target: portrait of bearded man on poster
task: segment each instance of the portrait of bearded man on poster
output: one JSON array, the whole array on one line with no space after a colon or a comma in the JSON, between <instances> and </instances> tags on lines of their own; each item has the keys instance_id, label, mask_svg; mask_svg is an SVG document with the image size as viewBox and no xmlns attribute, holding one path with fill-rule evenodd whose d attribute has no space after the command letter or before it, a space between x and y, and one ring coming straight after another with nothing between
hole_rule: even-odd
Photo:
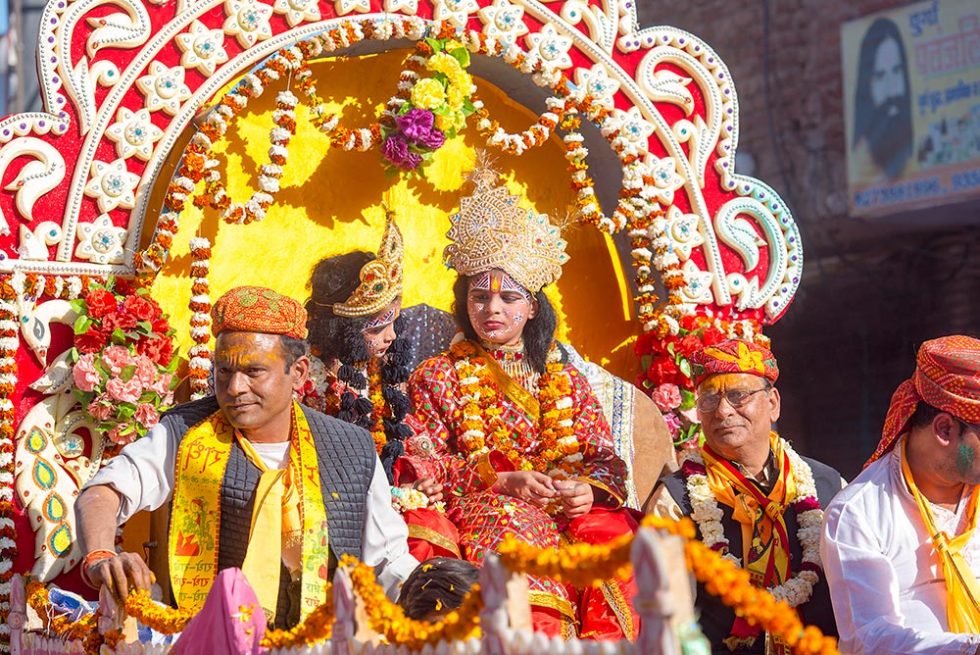
<instances>
[{"instance_id":1,"label":"portrait of bearded man on poster","mask_svg":"<svg viewBox=\"0 0 980 655\"><path fill-rule=\"evenodd\" d=\"M897 23L885 17L873 22L865 34L861 43L854 100L854 128L851 150L858 151L865 148L876 168L886 177L892 179L902 174L913 151L913 131L907 55Z\"/></svg>"}]
</instances>

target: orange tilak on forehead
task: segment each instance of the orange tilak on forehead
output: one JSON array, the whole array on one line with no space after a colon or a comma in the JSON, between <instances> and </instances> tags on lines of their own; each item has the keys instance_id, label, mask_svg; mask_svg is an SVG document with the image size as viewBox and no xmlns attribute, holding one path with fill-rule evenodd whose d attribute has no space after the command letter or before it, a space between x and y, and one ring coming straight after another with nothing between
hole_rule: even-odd
<instances>
[{"instance_id":1,"label":"orange tilak on forehead","mask_svg":"<svg viewBox=\"0 0 980 655\"><path fill-rule=\"evenodd\" d=\"M759 388L759 383L765 381L759 376L742 373L723 373L711 376L702 382L698 389L698 393L722 393L731 390L739 390L752 391Z\"/></svg>"}]
</instances>

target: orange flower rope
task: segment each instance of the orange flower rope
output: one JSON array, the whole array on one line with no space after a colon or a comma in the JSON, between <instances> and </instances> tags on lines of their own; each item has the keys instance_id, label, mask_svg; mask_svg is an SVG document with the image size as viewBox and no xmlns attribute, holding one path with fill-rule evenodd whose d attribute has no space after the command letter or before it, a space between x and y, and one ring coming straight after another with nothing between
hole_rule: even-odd
<instances>
[{"instance_id":1,"label":"orange flower rope","mask_svg":"<svg viewBox=\"0 0 980 655\"><path fill-rule=\"evenodd\" d=\"M63 639L71 641L82 641L85 645L85 652L97 653L102 640L97 628L98 618L98 612L84 616L77 621L73 621L66 616L52 613L47 588L39 581L33 579L27 582L26 589L27 604L45 621L47 631Z\"/></svg>"},{"instance_id":2,"label":"orange flower rope","mask_svg":"<svg viewBox=\"0 0 980 655\"><path fill-rule=\"evenodd\" d=\"M345 554L339 564L349 569L355 592L363 601L371 628L383 636L390 644L406 647L411 650L419 650L428 644L434 645L442 641L447 643L477 636L479 632L479 621L483 603L479 585L473 585L459 608L450 612L442 620L435 622L420 621L407 618L402 608L388 599L383 589L377 582L372 568Z\"/></svg>"}]
</instances>

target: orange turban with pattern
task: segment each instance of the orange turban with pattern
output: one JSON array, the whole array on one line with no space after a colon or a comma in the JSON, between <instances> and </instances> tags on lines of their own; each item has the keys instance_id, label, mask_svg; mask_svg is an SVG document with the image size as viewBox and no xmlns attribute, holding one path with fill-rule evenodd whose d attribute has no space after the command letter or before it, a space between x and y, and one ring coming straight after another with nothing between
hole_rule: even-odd
<instances>
[{"instance_id":1,"label":"orange turban with pattern","mask_svg":"<svg viewBox=\"0 0 980 655\"><path fill-rule=\"evenodd\" d=\"M865 464L866 467L889 451L901 435L909 430L909 421L915 412L919 402L924 402L967 423L980 423L980 340L968 336L954 335L927 341L919 348L914 375L901 384L894 393L887 413L880 443L872 456Z\"/></svg>"},{"instance_id":2,"label":"orange turban with pattern","mask_svg":"<svg viewBox=\"0 0 980 655\"><path fill-rule=\"evenodd\" d=\"M740 373L756 375L774 383L779 375L776 359L770 350L756 343L735 339L729 340L703 348L695 353L691 360L693 380L696 386L712 375L726 373Z\"/></svg>"},{"instance_id":3,"label":"orange turban with pattern","mask_svg":"<svg viewBox=\"0 0 980 655\"><path fill-rule=\"evenodd\" d=\"M255 286L241 286L230 290L220 297L213 307L212 314L213 321L212 330L215 335L225 331L251 332L283 335L304 340L307 336L307 313L300 303L271 289Z\"/></svg>"}]
</instances>

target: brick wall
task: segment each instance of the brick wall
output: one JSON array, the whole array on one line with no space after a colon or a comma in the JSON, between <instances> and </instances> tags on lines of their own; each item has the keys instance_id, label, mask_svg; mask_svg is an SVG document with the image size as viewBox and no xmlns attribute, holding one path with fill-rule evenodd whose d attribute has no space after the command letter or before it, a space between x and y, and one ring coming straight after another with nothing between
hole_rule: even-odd
<instances>
[{"instance_id":1,"label":"brick wall","mask_svg":"<svg viewBox=\"0 0 980 655\"><path fill-rule=\"evenodd\" d=\"M925 339L953 332L980 334L980 203L975 203L973 224L943 231L920 230L913 234L884 220L873 223L848 218L840 41L840 28L843 22L886 8L910 3L881 0L780 0L728 2L717 0L638 0L641 25L667 24L686 29L704 39L729 66L741 105L739 151L751 153L755 163L754 175L772 185L792 208L803 235L807 267L801 288L785 320L768 330L783 371L779 386L784 400L780 431L798 443L802 451L832 464L851 478L876 444L891 392L913 369L915 348Z\"/></svg>"}]
</instances>

